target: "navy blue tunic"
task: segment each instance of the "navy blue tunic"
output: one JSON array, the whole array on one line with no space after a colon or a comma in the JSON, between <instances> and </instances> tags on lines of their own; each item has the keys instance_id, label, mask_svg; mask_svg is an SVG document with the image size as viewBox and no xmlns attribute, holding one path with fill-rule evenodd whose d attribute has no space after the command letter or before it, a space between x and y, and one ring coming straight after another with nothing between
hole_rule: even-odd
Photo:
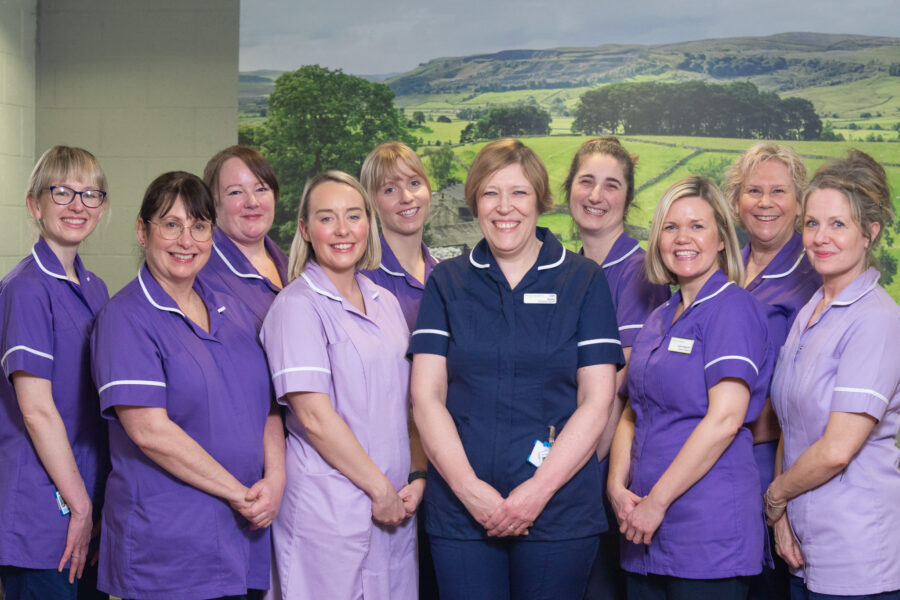
<instances>
[{"instance_id":1,"label":"navy blue tunic","mask_svg":"<svg viewBox=\"0 0 900 600\"><path fill-rule=\"evenodd\" d=\"M425 353L446 356L448 372L447 408L453 418L468 459L477 475L505 496L536 472L527 460L536 440L547 440L550 424L560 432L577 407L577 369L584 366L624 362L609 288L601 267L591 260L566 251L547 229L538 227L535 235L543 241L537 261L513 290L483 240L469 254L438 264L427 282L415 329L411 337L409 354ZM598 461L590 460L554 496L530 529L529 540L562 540L598 534L608 528L602 504L603 484ZM471 516L436 470L430 469L425 496L428 534L455 539L486 539L485 529Z\"/></svg>"}]
</instances>

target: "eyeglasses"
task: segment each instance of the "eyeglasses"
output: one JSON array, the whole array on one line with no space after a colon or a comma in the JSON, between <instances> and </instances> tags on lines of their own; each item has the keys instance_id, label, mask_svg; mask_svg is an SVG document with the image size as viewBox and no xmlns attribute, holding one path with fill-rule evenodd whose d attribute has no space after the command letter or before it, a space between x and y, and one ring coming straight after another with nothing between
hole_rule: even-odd
<instances>
[{"instance_id":1,"label":"eyeglasses","mask_svg":"<svg viewBox=\"0 0 900 600\"><path fill-rule=\"evenodd\" d=\"M198 220L189 225L184 224L178 220L170 219L161 221L149 221L147 222L156 225L162 237L167 240L175 240L180 238L184 230L188 229L192 238L197 242L206 242L210 241L212 237L213 227L209 221Z\"/></svg>"},{"instance_id":2,"label":"eyeglasses","mask_svg":"<svg viewBox=\"0 0 900 600\"><path fill-rule=\"evenodd\" d=\"M49 190L52 201L58 205L65 206L72 203L76 195L80 196L82 204L87 208L97 208L102 205L107 195L105 191L93 189L89 189L81 191L77 191L66 186L50 186L44 189Z\"/></svg>"}]
</instances>

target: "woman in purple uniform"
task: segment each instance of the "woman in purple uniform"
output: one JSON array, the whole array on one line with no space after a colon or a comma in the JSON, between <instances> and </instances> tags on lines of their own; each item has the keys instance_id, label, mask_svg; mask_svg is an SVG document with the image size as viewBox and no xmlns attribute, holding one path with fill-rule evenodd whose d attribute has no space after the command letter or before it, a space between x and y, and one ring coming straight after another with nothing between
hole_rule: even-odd
<instances>
[{"instance_id":1,"label":"woman in purple uniform","mask_svg":"<svg viewBox=\"0 0 900 600\"><path fill-rule=\"evenodd\" d=\"M216 228L213 233L213 249L209 260L199 276L215 290L233 295L244 303L253 313L258 329L270 305L287 280L287 256L268 235L273 223L275 207L279 196L279 186L274 170L266 158L256 150L242 146L232 146L219 152L209 160L204 171L204 181L212 193L216 206Z\"/></svg>"},{"instance_id":2,"label":"woman in purple uniform","mask_svg":"<svg viewBox=\"0 0 900 600\"><path fill-rule=\"evenodd\" d=\"M879 284L879 272L873 265L873 249L893 217L890 192L884 169L868 155L853 150L846 159L829 162L814 175L803 201L803 244L813 268L822 276L823 285L799 312L782 350L772 383L771 397L783 432L783 460L776 467L777 475L766 492L766 514L774 525L777 551L795 571L791 581L791 600L817 600L837 598L900 600L900 470L900 449L893 443L900 420L900 309Z\"/></svg>"},{"instance_id":3,"label":"woman in purple uniform","mask_svg":"<svg viewBox=\"0 0 900 600\"><path fill-rule=\"evenodd\" d=\"M0 386L3 414L0 424L0 580L6 599L91 597L95 590L86 580L78 585L90 559L89 548L108 467L106 431L96 409L97 395L89 374L89 333L96 314L108 299L107 287L99 277L86 270L78 254L79 246L96 227L105 209L107 179L93 155L82 149L56 145L43 154L32 172L25 200L41 234L31 253L0 282L0 356L5 377Z\"/></svg>"},{"instance_id":4,"label":"woman in purple uniform","mask_svg":"<svg viewBox=\"0 0 900 600\"><path fill-rule=\"evenodd\" d=\"M430 210L431 190L422 162L413 150L401 142L386 142L376 147L367 157L361 169L360 182L372 198L381 226L380 238L382 254L378 269L363 271L373 282L391 291L399 301L409 328L413 329L426 280L437 263L422 240L425 224Z\"/></svg>"},{"instance_id":5,"label":"woman in purple uniform","mask_svg":"<svg viewBox=\"0 0 900 600\"><path fill-rule=\"evenodd\" d=\"M381 225L381 259L378 269L361 271L375 283L391 291L399 301L409 330L413 330L424 291L424 284L437 262L423 241L424 226L429 214L431 195L430 184L421 160L413 150L401 142L385 142L373 149L362 165L360 181L372 200ZM425 510L422 504L416 516L417 522L419 581L419 600L437 599L438 593L435 574L425 527ZM418 432L411 422L409 434L418 440ZM415 473L415 477L425 479L425 470ZM418 457L417 462L427 464L425 457ZM417 441L412 447L421 447Z\"/></svg>"},{"instance_id":6,"label":"woman in purple uniform","mask_svg":"<svg viewBox=\"0 0 900 600\"><path fill-rule=\"evenodd\" d=\"M803 249L799 228L800 201L807 183L806 169L800 156L791 148L771 142L762 142L751 147L732 164L727 174L726 199L749 235L749 243L741 250L746 275L741 285L761 303L766 312L771 340L776 350L783 345L796 314L822 282L821 278L813 269ZM749 426L754 438L754 454L760 474L762 490L772 481L780 429L771 404L767 399L760 417ZM788 596L787 567L781 560L775 570L764 567L763 574L752 583L751 597L761 600L780 600Z\"/></svg>"},{"instance_id":7,"label":"woman in purple uniform","mask_svg":"<svg viewBox=\"0 0 900 600\"><path fill-rule=\"evenodd\" d=\"M101 545L99 587L119 597L183 599L243 597L249 589L266 589L269 584L269 526L278 510L284 478L284 439L280 418L273 406L265 356L258 341L254 315L237 299L213 292L196 277L209 258L216 215L212 197L200 178L184 172L170 172L157 177L146 190L136 225L136 235L146 257L137 277L118 292L99 315L92 335L92 368L103 414L109 421L111 471L106 488Z\"/></svg>"},{"instance_id":8,"label":"woman in purple uniform","mask_svg":"<svg viewBox=\"0 0 900 600\"><path fill-rule=\"evenodd\" d=\"M629 403L620 421L611 450L608 492L625 538L622 553L629 599L662 598L673 600L703 598L744 599L748 592L747 576L759 574L763 563L765 532L758 474L752 452L752 437L745 424L758 417L765 399L773 360L764 310L737 282L743 281L743 268L730 213L719 189L706 178L693 176L675 183L662 197L653 216L646 269L651 282L679 284L679 292L650 315L634 343L628 377Z\"/></svg>"},{"instance_id":9,"label":"woman in purple uniform","mask_svg":"<svg viewBox=\"0 0 900 600\"><path fill-rule=\"evenodd\" d=\"M569 208L582 240L582 253L602 266L610 287L626 364L617 374L616 389L620 389L626 380L627 364L634 340L647 317L654 309L670 297L669 286L652 284L647 279L644 264L645 253L638 242L625 234L625 218L634 198L634 175L636 158L629 154L615 137L589 139L584 142L574 156L564 187ZM624 599L624 582L619 563L619 534L614 528L602 535L597 557L587 587L585 599ZM607 454L624 404L624 398L617 393L611 415L597 450L601 462L604 484L608 468ZM614 523L614 517L603 494L609 520Z\"/></svg>"}]
</instances>

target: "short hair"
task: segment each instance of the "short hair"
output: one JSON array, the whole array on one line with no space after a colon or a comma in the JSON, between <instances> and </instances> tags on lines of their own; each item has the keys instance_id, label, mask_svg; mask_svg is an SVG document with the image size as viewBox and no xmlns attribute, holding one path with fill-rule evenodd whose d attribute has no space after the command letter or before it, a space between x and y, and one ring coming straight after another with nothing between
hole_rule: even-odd
<instances>
[{"instance_id":1,"label":"short hair","mask_svg":"<svg viewBox=\"0 0 900 600\"><path fill-rule=\"evenodd\" d=\"M872 252L886 226L893 221L894 215L891 199L890 189L884 168L868 154L858 150L851 150L846 158L832 160L824 164L816 171L802 199L802 214L805 215L809 198L814 191L821 189L833 189L839 191L848 199L852 219L860 227L862 235L871 242L866 250L866 265L872 264ZM879 232L872 238L870 234L870 226L874 223L878 223L880 227Z\"/></svg>"},{"instance_id":2,"label":"short hair","mask_svg":"<svg viewBox=\"0 0 900 600\"><path fill-rule=\"evenodd\" d=\"M408 145L398 141L389 141L378 145L371 151L365 159L362 166L359 180L370 196L374 197L375 193L396 170L396 165L399 160L414 173L423 179L427 188L431 193L431 186L420 158Z\"/></svg>"},{"instance_id":3,"label":"short hair","mask_svg":"<svg viewBox=\"0 0 900 600\"><path fill-rule=\"evenodd\" d=\"M713 209L718 236L724 243L724 249L718 253L718 266L726 275L728 279L742 285L744 276L744 267L731 213L722 193L716 184L709 179L698 175L693 175L678 181L668 188L661 198L655 210L651 226L646 261L647 278L654 284L678 284L677 276L667 268L660 254L659 241L662 231L662 226L672 205L679 199L691 197L698 197L706 201Z\"/></svg>"},{"instance_id":4,"label":"short hair","mask_svg":"<svg viewBox=\"0 0 900 600\"><path fill-rule=\"evenodd\" d=\"M139 211L138 218L146 224L157 215L161 217L167 214L179 198L182 202L186 213L190 218L209 222L214 226L216 222L215 204L208 188L200 178L193 174L182 171L173 171L161 174L151 182L144 195Z\"/></svg>"},{"instance_id":5,"label":"short hair","mask_svg":"<svg viewBox=\"0 0 900 600\"><path fill-rule=\"evenodd\" d=\"M543 163L534 151L517 139L505 138L486 144L475 158L469 169L464 188L465 201L472 214L477 217L477 200L485 188L489 179L498 171L512 164L519 164L536 194L538 214L542 214L553 208L553 196L550 189L547 171Z\"/></svg>"},{"instance_id":6,"label":"short hair","mask_svg":"<svg viewBox=\"0 0 900 600\"><path fill-rule=\"evenodd\" d=\"M347 185L359 193L363 200L364 210L369 222L369 227L365 252L356 265L357 270L365 270L378 268L381 258L381 251L380 242L375 225L375 213L373 204L367 192L356 178L342 171L336 170L329 170L314 176L307 181L304 187L298 208L297 227L290 249L288 272L288 278L291 282L300 275L311 258L315 258L314 251L311 244L302 238L299 222L309 223L309 211L310 197L313 191L320 185L327 182L333 182Z\"/></svg>"},{"instance_id":7,"label":"short hair","mask_svg":"<svg viewBox=\"0 0 900 600\"><path fill-rule=\"evenodd\" d=\"M589 139L583 142L573 157L569 172L563 184L563 188L565 192L566 204L568 205L571 195L571 190L575 177L584 159L598 153L610 156L618 161L623 171L626 185L626 197L623 217L627 217L628 210L633 202L635 189L634 178L635 166L639 157L630 153L626 150L617 137L609 136L607 137Z\"/></svg>"},{"instance_id":8,"label":"short hair","mask_svg":"<svg viewBox=\"0 0 900 600\"><path fill-rule=\"evenodd\" d=\"M26 195L37 201L43 190L70 177L89 182L91 186L103 191L107 191L107 179L95 156L84 148L56 145L45 151L35 165L29 178ZM43 222L34 219L34 227L43 235Z\"/></svg>"},{"instance_id":9,"label":"short hair","mask_svg":"<svg viewBox=\"0 0 900 600\"><path fill-rule=\"evenodd\" d=\"M242 161L255 176L272 190L275 200L278 201L280 189L274 169L264 155L252 148L239 145L233 145L218 152L207 162L203 175L203 180L210 190L216 203L220 201L218 197L218 183L220 172L225 162L232 158L236 158Z\"/></svg>"},{"instance_id":10,"label":"short hair","mask_svg":"<svg viewBox=\"0 0 900 600\"><path fill-rule=\"evenodd\" d=\"M794 188L794 197L799 203L802 198L808 182L807 169L800 155L790 147L773 142L766 141L758 143L752 146L739 156L728 168L725 175L725 196L734 216L736 222L740 222L738 209L743 188L746 180L750 173L761 164L770 160L777 160L784 164L788 171Z\"/></svg>"}]
</instances>

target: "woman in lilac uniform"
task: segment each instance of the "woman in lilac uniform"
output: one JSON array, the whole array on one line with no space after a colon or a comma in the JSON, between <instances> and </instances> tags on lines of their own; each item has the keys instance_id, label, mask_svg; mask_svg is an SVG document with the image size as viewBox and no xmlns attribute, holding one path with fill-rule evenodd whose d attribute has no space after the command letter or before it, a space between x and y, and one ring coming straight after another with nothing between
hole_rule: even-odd
<instances>
[{"instance_id":1,"label":"woman in lilac uniform","mask_svg":"<svg viewBox=\"0 0 900 600\"><path fill-rule=\"evenodd\" d=\"M803 243L812 266L823 277L823 285L799 312L779 358L772 385L772 400L783 431L783 472L776 477L766 492L767 517L774 523L777 551L795 570L790 587L792 600L814 600L839 597L891 600L900 598L900 498L900 451L893 442L900 422L900 308L878 283L879 272L872 264L873 249L892 218L891 196L884 169L864 152L852 151L846 159L829 162L816 172L803 201Z\"/></svg>"},{"instance_id":2,"label":"woman in lilac uniform","mask_svg":"<svg viewBox=\"0 0 900 600\"><path fill-rule=\"evenodd\" d=\"M216 204L216 228L213 234L213 252L199 276L215 290L233 295L243 302L253 313L259 328L270 305L287 280L287 256L267 234L272 227L275 208L279 195L279 186L274 170L266 158L256 150L242 146L232 146L221 151L211 158L204 169L204 181L211 191Z\"/></svg>"},{"instance_id":3,"label":"woman in lilac uniform","mask_svg":"<svg viewBox=\"0 0 900 600\"><path fill-rule=\"evenodd\" d=\"M367 157L361 169L360 182L367 191L374 204L381 227L380 241L382 254L379 268L363 272L369 279L392 292L400 302L409 330L413 329L427 278L437 261L430 253L422 238L431 203L431 188L422 162L413 150L401 142L386 142L376 147Z\"/></svg>"},{"instance_id":4,"label":"woman in lilac uniform","mask_svg":"<svg viewBox=\"0 0 900 600\"><path fill-rule=\"evenodd\" d=\"M354 178L340 171L328 171L309 179L300 200L297 232L292 245L289 274L292 280L271 306L260 334L268 356L277 399L288 407L287 482L283 504L273 530L277 576L275 596L287 599L374 599L411 600L416 598L415 521L413 516L423 494L424 480L411 481L410 472L423 469L425 464L411 464L411 457L422 456L421 448L411 453L407 424L409 419L408 386L409 366L404 357L408 336L401 307L395 297L360 274L358 269L378 266L380 251L374 225L374 209L365 191Z\"/></svg>"},{"instance_id":5,"label":"woman in lilac uniform","mask_svg":"<svg viewBox=\"0 0 900 600\"><path fill-rule=\"evenodd\" d=\"M741 251L745 272L742 286L763 305L769 325L769 334L776 351L783 345L797 312L823 282L807 260L799 234L800 202L807 184L806 169L800 156L790 148L771 142L763 142L753 146L741 155L728 170L725 197L750 237L750 241ZM763 490L772 482L780 431L771 402L767 399L759 418L749 426L753 437L753 450ZM778 600L788 597L788 572L784 561L778 560L775 570L765 566L761 576L753 581L750 596L762 600Z\"/></svg>"},{"instance_id":6,"label":"woman in lilac uniform","mask_svg":"<svg viewBox=\"0 0 900 600\"><path fill-rule=\"evenodd\" d=\"M87 597L95 591L86 582L78 583L88 563L94 518L98 516L108 464L105 428L96 410L97 396L89 375L89 334L95 315L108 300L107 288L100 278L85 269L77 253L80 243L93 231L105 210L106 178L94 156L83 149L57 146L43 153L31 175L25 200L41 234L29 257L20 262L0 283L0 355L5 378L0 388L4 416L0 420L0 537L0 578L6 599Z\"/></svg>"},{"instance_id":7,"label":"woman in lilac uniform","mask_svg":"<svg viewBox=\"0 0 900 600\"><path fill-rule=\"evenodd\" d=\"M195 277L210 257L216 206L201 179L182 171L160 175L147 188L136 224L137 238L146 255L137 277L116 294L99 315L92 336L92 368L104 416L109 420L111 471L106 488L101 545L99 587L122 598L185 599L243 597L249 589L267 589L269 582L269 525L278 509L283 471L283 432L277 410L273 406L264 353L256 338L255 318L238 300L212 292Z\"/></svg>"},{"instance_id":8,"label":"woman in lilac uniform","mask_svg":"<svg viewBox=\"0 0 900 600\"><path fill-rule=\"evenodd\" d=\"M634 340L650 312L670 297L669 286L651 284L647 279L644 266L645 253L638 242L625 234L625 218L634 198L634 175L636 158L629 154L616 137L590 139L584 142L574 156L564 187L568 206L582 241L582 253L602 266L610 287L626 364L617 374L616 389L620 389L626 380L628 360ZM614 528L602 535L598 553L587 588L586 599L624 598L624 581L619 562L619 535ZM604 484L608 470L609 447L624 405L624 399L617 393L613 406L613 410L597 450L601 462ZM603 494L609 521L615 519Z\"/></svg>"},{"instance_id":9,"label":"woman in lilac uniform","mask_svg":"<svg viewBox=\"0 0 900 600\"><path fill-rule=\"evenodd\" d=\"M743 267L729 211L718 188L706 178L694 176L675 183L658 202L651 229L646 272L653 283L678 283L680 291L650 315L634 343L628 379L629 403L618 426L611 451L608 491L623 533L622 566L627 572L628 598L747 598L747 576L758 574L762 569L765 533L758 475L752 452L752 437L745 424L758 417L765 399L773 360L763 308L735 282L743 281Z\"/></svg>"}]
</instances>

